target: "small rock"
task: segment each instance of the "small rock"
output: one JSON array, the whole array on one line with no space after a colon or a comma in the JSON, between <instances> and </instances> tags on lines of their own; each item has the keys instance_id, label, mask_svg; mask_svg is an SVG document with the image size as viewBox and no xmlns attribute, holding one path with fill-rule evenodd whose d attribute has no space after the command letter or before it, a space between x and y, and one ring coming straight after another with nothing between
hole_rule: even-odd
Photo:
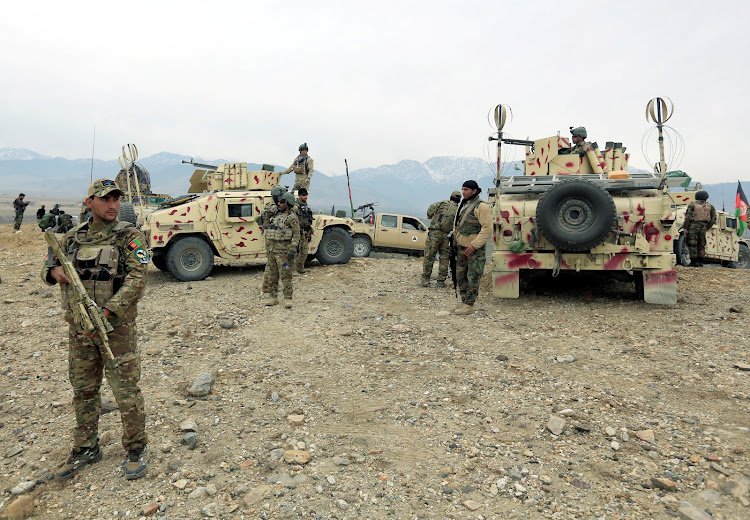
<instances>
[{"instance_id":1,"label":"small rock","mask_svg":"<svg viewBox=\"0 0 750 520\"><path fill-rule=\"evenodd\" d=\"M327 330L325 333L326 336L351 336L353 333L353 328L350 326L345 326L337 328Z\"/></svg>"},{"instance_id":2,"label":"small rock","mask_svg":"<svg viewBox=\"0 0 750 520\"><path fill-rule=\"evenodd\" d=\"M612 441L610 445L612 450L618 451L620 448L620 444L616 441Z\"/></svg>"},{"instance_id":3,"label":"small rock","mask_svg":"<svg viewBox=\"0 0 750 520\"><path fill-rule=\"evenodd\" d=\"M15 456L19 454L24 450L23 446L18 446L11 449L7 452L6 453L5 458L10 458Z\"/></svg>"},{"instance_id":4,"label":"small rock","mask_svg":"<svg viewBox=\"0 0 750 520\"><path fill-rule=\"evenodd\" d=\"M218 491L217 487L213 484L207 484L205 488L207 494L212 497L216 495Z\"/></svg>"},{"instance_id":5,"label":"small rock","mask_svg":"<svg viewBox=\"0 0 750 520\"><path fill-rule=\"evenodd\" d=\"M337 502L337 506L340 510L344 510L348 509L349 505L346 501L342 499L338 499Z\"/></svg>"},{"instance_id":6,"label":"small rock","mask_svg":"<svg viewBox=\"0 0 750 520\"><path fill-rule=\"evenodd\" d=\"M678 509L678 517L682 520L712 520L712 517L700 510L691 505L683 506Z\"/></svg>"},{"instance_id":7,"label":"small rock","mask_svg":"<svg viewBox=\"0 0 750 520\"><path fill-rule=\"evenodd\" d=\"M203 516L214 517L216 514L217 508L217 504L213 502L204 506L201 510L201 514L205 515Z\"/></svg>"},{"instance_id":8,"label":"small rock","mask_svg":"<svg viewBox=\"0 0 750 520\"><path fill-rule=\"evenodd\" d=\"M185 489L188 483L188 479L180 479L173 483L173 486L178 489L183 490Z\"/></svg>"},{"instance_id":9,"label":"small rock","mask_svg":"<svg viewBox=\"0 0 750 520\"><path fill-rule=\"evenodd\" d=\"M748 494L748 486L737 480L733 479L728 479L719 485L719 489L724 493L731 496L736 499Z\"/></svg>"},{"instance_id":10,"label":"small rock","mask_svg":"<svg viewBox=\"0 0 750 520\"><path fill-rule=\"evenodd\" d=\"M191 386L188 390L188 395L198 397L208 395L212 389L215 382L214 375L208 372L205 372L198 375Z\"/></svg>"},{"instance_id":11,"label":"small rock","mask_svg":"<svg viewBox=\"0 0 750 520\"><path fill-rule=\"evenodd\" d=\"M509 359L508 355L500 354L496 356L496 360L501 361L508 361Z\"/></svg>"},{"instance_id":12,"label":"small rock","mask_svg":"<svg viewBox=\"0 0 750 520\"><path fill-rule=\"evenodd\" d=\"M574 478L571 482L571 485L579 489L587 489L591 488L589 483L578 478Z\"/></svg>"},{"instance_id":13,"label":"small rock","mask_svg":"<svg viewBox=\"0 0 750 520\"><path fill-rule=\"evenodd\" d=\"M733 305L728 309L730 313L742 313L743 311L743 307L740 305Z\"/></svg>"},{"instance_id":14,"label":"small rock","mask_svg":"<svg viewBox=\"0 0 750 520\"><path fill-rule=\"evenodd\" d=\"M189 493L188 498L193 499L198 498L202 498L208 495L208 494L205 487L198 487Z\"/></svg>"},{"instance_id":15,"label":"small rock","mask_svg":"<svg viewBox=\"0 0 750 520\"><path fill-rule=\"evenodd\" d=\"M251 490L243 497L243 501L248 507L256 504L263 500L271 491L271 487L267 485L263 484Z\"/></svg>"},{"instance_id":16,"label":"small rock","mask_svg":"<svg viewBox=\"0 0 750 520\"><path fill-rule=\"evenodd\" d=\"M577 360L575 356L571 354L564 354L562 355L557 355L555 358L556 362L561 364L568 363L572 363L576 361Z\"/></svg>"},{"instance_id":17,"label":"small rock","mask_svg":"<svg viewBox=\"0 0 750 520\"><path fill-rule=\"evenodd\" d=\"M114 401L109 399L103 398L101 401L101 413L104 414L110 413L118 409L118 404Z\"/></svg>"},{"instance_id":18,"label":"small rock","mask_svg":"<svg viewBox=\"0 0 750 520\"><path fill-rule=\"evenodd\" d=\"M517 482L518 483L514 483L514 487L516 491L520 493L524 493L527 491L525 487L521 484Z\"/></svg>"},{"instance_id":19,"label":"small rock","mask_svg":"<svg viewBox=\"0 0 750 520\"><path fill-rule=\"evenodd\" d=\"M279 400L279 396L277 392L272 392L270 397L271 397L272 402L278 402Z\"/></svg>"},{"instance_id":20,"label":"small rock","mask_svg":"<svg viewBox=\"0 0 750 520\"><path fill-rule=\"evenodd\" d=\"M655 436L653 430L649 429L644 430L640 430L635 432L636 437L646 442L651 443L655 443Z\"/></svg>"},{"instance_id":21,"label":"small rock","mask_svg":"<svg viewBox=\"0 0 750 520\"><path fill-rule=\"evenodd\" d=\"M475 511L479 509L481 506L481 504L473 500L467 500L463 502L464 506L471 511Z\"/></svg>"},{"instance_id":22,"label":"small rock","mask_svg":"<svg viewBox=\"0 0 750 520\"><path fill-rule=\"evenodd\" d=\"M20 520L32 516L33 512L33 500L31 496L25 495L19 497L10 504L5 511L4 517L10 520Z\"/></svg>"},{"instance_id":23,"label":"small rock","mask_svg":"<svg viewBox=\"0 0 750 520\"><path fill-rule=\"evenodd\" d=\"M334 456L331 460L335 465L340 466L347 466L351 463L350 462L347 458L345 458L338 456Z\"/></svg>"},{"instance_id":24,"label":"small rock","mask_svg":"<svg viewBox=\"0 0 750 520\"><path fill-rule=\"evenodd\" d=\"M170 441L165 441L159 445L159 451L162 453L170 453L174 448L174 444Z\"/></svg>"},{"instance_id":25,"label":"small rock","mask_svg":"<svg viewBox=\"0 0 750 520\"><path fill-rule=\"evenodd\" d=\"M742 363L738 363L734 365L734 367L742 371L750 371L750 364Z\"/></svg>"},{"instance_id":26,"label":"small rock","mask_svg":"<svg viewBox=\"0 0 750 520\"><path fill-rule=\"evenodd\" d=\"M556 415L551 415L549 419L547 424L547 428L552 434L560 436L565 429L566 423L565 419Z\"/></svg>"},{"instance_id":27,"label":"small rock","mask_svg":"<svg viewBox=\"0 0 750 520\"><path fill-rule=\"evenodd\" d=\"M607 436L611 437L615 435L616 433L616 432L615 428L609 426L604 429Z\"/></svg>"},{"instance_id":28,"label":"small rock","mask_svg":"<svg viewBox=\"0 0 750 520\"><path fill-rule=\"evenodd\" d=\"M21 495L33 490L36 485L36 481L23 481L18 484L10 489L10 493L14 495Z\"/></svg>"},{"instance_id":29,"label":"small rock","mask_svg":"<svg viewBox=\"0 0 750 520\"><path fill-rule=\"evenodd\" d=\"M281 484L286 487L293 488L300 484L304 483L308 479L305 475L301 473L298 474L293 477L286 473L273 473L267 478L266 483L269 485L277 484Z\"/></svg>"},{"instance_id":30,"label":"small rock","mask_svg":"<svg viewBox=\"0 0 750 520\"><path fill-rule=\"evenodd\" d=\"M289 414L286 419L289 424L293 426L303 426L305 418L304 415L298 414Z\"/></svg>"},{"instance_id":31,"label":"small rock","mask_svg":"<svg viewBox=\"0 0 750 520\"><path fill-rule=\"evenodd\" d=\"M184 432L197 432L198 426L194 419L188 419L181 422L179 426L180 430Z\"/></svg>"},{"instance_id":32,"label":"small rock","mask_svg":"<svg viewBox=\"0 0 750 520\"><path fill-rule=\"evenodd\" d=\"M309 462L311 458L310 453L306 451L300 450L289 450L284 452L284 456L283 457L285 462L290 463L301 464L305 464Z\"/></svg>"},{"instance_id":33,"label":"small rock","mask_svg":"<svg viewBox=\"0 0 750 520\"><path fill-rule=\"evenodd\" d=\"M731 476L735 473L734 472L726 468L725 468L716 462L710 462L710 467L716 471L726 476Z\"/></svg>"},{"instance_id":34,"label":"small rock","mask_svg":"<svg viewBox=\"0 0 750 520\"><path fill-rule=\"evenodd\" d=\"M715 491L710 489L706 489L700 494L700 498L708 502L716 504L720 503L721 499L721 495Z\"/></svg>"},{"instance_id":35,"label":"small rock","mask_svg":"<svg viewBox=\"0 0 750 520\"><path fill-rule=\"evenodd\" d=\"M199 439L199 434L195 432L188 432L182 436L181 441L182 444L187 446L189 450L195 449L198 443Z\"/></svg>"},{"instance_id":36,"label":"small rock","mask_svg":"<svg viewBox=\"0 0 750 520\"><path fill-rule=\"evenodd\" d=\"M236 326L234 320L230 319L226 319L224 320L220 320L219 323L220 327L224 329L232 329Z\"/></svg>"},{"instance_id":37,"label":"small rock","mask_svg":"<svg viewBox=\"0 0 750 520\"><path fill-rule=\"evenodd\" d=\"M158 502L154 502L154 503L143 505L141 509L143 517L144 516L150 516L156 513L159 509L160 505Z\"/></svg>"},{"instance_id":38,"label":"small rock","mask_svg":"<svg viewBox=\"0 0 750 520\"><path fill-rule=\"evenodd\" d=\"M677 484L672 480L668 478L662 477L652 477L651 480L652 485L657 488L668 491L677 491Z\"/></svg>"}]
</instances>

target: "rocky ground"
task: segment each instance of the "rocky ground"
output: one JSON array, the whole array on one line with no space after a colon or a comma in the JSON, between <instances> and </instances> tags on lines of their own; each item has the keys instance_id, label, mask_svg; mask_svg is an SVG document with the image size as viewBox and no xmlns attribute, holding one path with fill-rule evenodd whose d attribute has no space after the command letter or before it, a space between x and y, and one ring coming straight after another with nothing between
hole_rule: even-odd
<instances>
[{"instance_id":1,"label":"rocky ground","mask_svg":"<svg viewBox=\"0 0 750 520\"><path fill-rule=\"evenodd\" d=\"M183 284L153 268L138 320L150 441L149 474L140 480L126 481L121 475L120 419L108 387L104 392L108 411L101 420L104 459L65 484L48 479L70 450L70 432L74 421L67 372L67 335L58 305L58 289L44 286L37 275L46 249L40 234L27 224L19 235L0 225L0 349L4 357L0 375L0 515L52 519L193 518L524 518L641 518L738 519L750 517L750 386L748 329L750 270L678 268L679 296L676 307L650 306L636 300L632 285L582 277L524 284L520 300L494 300L485 279L475 314L460 318L447 312L457 305L452 289L420 288L421 259L357 259L344 266L313 266L306 275L295 278L295 309L265 308L259 295L262 267L221 265L204 281ZM198 388L196 379L205 372L210 390Z\"/></svg>"}]
</instances>

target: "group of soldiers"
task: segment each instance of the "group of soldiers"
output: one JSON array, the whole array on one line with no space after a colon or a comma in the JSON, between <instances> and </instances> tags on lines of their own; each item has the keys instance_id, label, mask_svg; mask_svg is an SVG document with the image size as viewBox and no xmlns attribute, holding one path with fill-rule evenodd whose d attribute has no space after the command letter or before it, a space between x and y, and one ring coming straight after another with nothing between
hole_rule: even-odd
<instances>
[{"instance_id":1,"label":"group of soldiers","mask_svg":"<svg viewBox=\"0 0 750 520\"><path fill-rule=\"evenodd\" d=\"M51 227L56 232L64 233L72 229L74 225L72 217L59 208L59 204L56 204L51 211L47 212L43 203L36 213L37 223L42 232ZM14 220L14 230L19 232L23 219L24 213L30 202L25 200L25 193L20 193L13 203L15 213Z\"/></svg>"}]
</instances>

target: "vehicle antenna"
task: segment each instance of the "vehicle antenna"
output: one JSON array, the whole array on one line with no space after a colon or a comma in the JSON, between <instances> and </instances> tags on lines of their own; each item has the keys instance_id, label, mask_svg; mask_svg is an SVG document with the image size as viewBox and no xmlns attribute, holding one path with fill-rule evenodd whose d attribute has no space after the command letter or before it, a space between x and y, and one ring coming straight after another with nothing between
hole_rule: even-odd
<instances>
[{"instance_id":1,"label":"vehicle antenna","mask_svg":"<svg viewBox=\"0 0 750 520\"><path fill-rule=\"evenodd\" d=\"M647 104L646 111L646 120L654 122L657 126L659 135L658 139L660 154L660 163L659 167L662 179L666 178L666 172L667 166L665 161L663 127L665 122L670 119L674 111L674 105L671 99L666 97L664 98L659 97L651 99Z\"/></svg>"},{"instance_id":2,"label":"vehicle antenna","mask_svg":"<svg viewBox=\"0 0 750 520\"><path fill-rule=\"evenodd\" d=\"M96 127L95 125L94 130L92 148L91 168L90 171L90 183L94 182L93 181L93 167L94 159L95 141Z\"/></svg>"},{"instance_id":3,"label":"vehicle antenna","mask_svg":"<svg viewBox=\"0 0 750 520\"><path fill-rule=\"evenodd\" d=\"M505 125L508 111L511 111L506 105L498 104L494 109L494 123L497 130L497 137L490 136L488 139L490 141L497 140L497 164L496 185L498 185L501 174L501 151L503 134L502 130Z\"/></svg>"},{"instance_id":4,"label":"vehicle antenna","mask_svg":"<svg viewBox=\"0 0 750 520\"><path fill-rule=\"evenodd\" d=\"M349 195L350 203L351 214L351 218L354 219L354 211L352 199L351 188L349 178L348 163L346 158L345 161L345 165Z\"/></svg>"}]
</instances>

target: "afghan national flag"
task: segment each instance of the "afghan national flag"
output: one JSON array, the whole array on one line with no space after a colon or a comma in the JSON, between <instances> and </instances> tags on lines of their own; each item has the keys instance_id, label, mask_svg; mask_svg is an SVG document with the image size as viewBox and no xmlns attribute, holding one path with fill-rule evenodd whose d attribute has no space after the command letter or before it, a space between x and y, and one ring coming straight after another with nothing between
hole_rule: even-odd
<instances>
[{"instance_id":1,"label":"afghan national flag","mask_svg":"<svg viewBox=\"0 0 750 520\"><path fill-rule=\"evenodd\" d=\"M514 163L514 170L520 171L521 169L517 163Z\"/></svg>"},{"instance_id":2,"label":"afghan national flag","mask_svg":"<svg viewBox=\"0 0 750 520\"><path fill-rule=\"evenodd\" d=\"M736 199L736 210L735 214L738 220L738 224L737 235L742 236L748 226L748 200L743 191L741 185L738 180L738 185Z\"/></svg>"}]
</instances>

